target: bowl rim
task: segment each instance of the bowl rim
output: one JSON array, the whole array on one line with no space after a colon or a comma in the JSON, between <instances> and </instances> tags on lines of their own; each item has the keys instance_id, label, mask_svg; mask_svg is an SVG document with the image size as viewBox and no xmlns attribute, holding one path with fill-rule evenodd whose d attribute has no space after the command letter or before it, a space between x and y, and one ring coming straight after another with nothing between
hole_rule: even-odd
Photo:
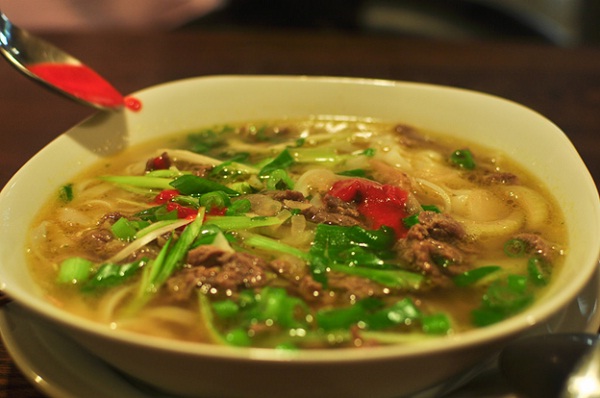
<instances>
[{"instance_id":1,"label":"bowl rim","mask_svg":"<svg viewBox=\"0 0 600 398\"><path fill-rule=\"evenodd\" d=\"M561 301L556 297L550 297L542 303L535 304L532 308L496 324L451 335L416 341L406 345L401 344L377 347L371 347L367 350L350 348L344 349L325 349L286 351L273 349L223 346L202 343L177 341L161 337L145 336L142 340L139 333L122 330L116 331L109 326L71 314L49 304L40 307L40 300L32 300L28 293L12 289L11 285L1 282L0 289L22 306L52 321L77 331L116 341L125 344L145 347L149 349L170 352L188 356L209 356L215 358L275 362L326 363L331 362L366 361L416 356L434 352L451 352L469 346L480 345L497 339L501 336L509 337L550 317L555 310L567 304L592 276L600 254L600 234L596 233L597 250L589 253L587 257L593 265L586 265L584 271L561 292ZM298 83L303 81L330 84L368 85L395 88L408 88L426 90L442 90L446 92L458 92L479 98L502 102L534 114L549 123L570 142L564 133L544 116L521 104L498 96L473 90L449 86L408 81L366 78L322 76L270 75L216 75L212 76L191 77L158 84L135 92L129 95L143 100L146 95L165 89L171 89L194 82L242 81ZM96 115L96 113L71 128L49 143L41 152ZM5 193L15 182L22 167L7 183L0 193L0 204ZM588 178L587 184L595 188L595 184L582 160L581 168L587 172L577 178ZM596 189L596 211L595 218L600 225L600 203ZM23 167L35 159L36 153Z\"/></svg>"}]
</instances>

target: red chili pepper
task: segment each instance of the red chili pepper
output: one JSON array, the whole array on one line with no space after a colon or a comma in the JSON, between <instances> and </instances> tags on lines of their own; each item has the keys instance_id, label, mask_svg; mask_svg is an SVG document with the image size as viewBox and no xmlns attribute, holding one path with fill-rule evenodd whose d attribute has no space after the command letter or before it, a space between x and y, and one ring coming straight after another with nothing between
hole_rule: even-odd
<instances>
[{"instance_id":1,"label":"red chili pepper","mask_svg":"<svg viewBox=\"0 0 600 398\"><path fill-rule=\"evenodd\" d=\"M151 160L151 169L154 170L158 170L167 169L170 167L170 163L167 157L163 155L161 155L156 157Z\"/></svg>"},{"instance_id":2,"label":"red chili pepper","mask_svg":"<svg viewBox=\"0 0 600 398\"><path fill-rule=\"evenodd\" d=\"M402 219L408 216L405 206L409 193L396 186L379 183L363 179L345 179L334 183L328 193L341 199L347 202L353 202L357 203L359 212L369 220L371 228L377 229L384 225L394 229L398 238L404 237L407 231Z\"/></svg>"},{"instance_id":3,"label":"red chili pepper","mask_svg":"<svg viewBox=\"0 0 600 398\"><path fill-rule=\"evenodd\" d=\"M154 198L153 203L160 204L171 202L176 196L180 195L180 191L173 189L171 190L164 190L162 191Z\"/></svg>"},{"instance_id":4,"label":"red chili pepper","mask_svg":"<svg viewBox=\"0 0 600 398\"><path fill-rule=\"evenodd\" d=\"M166 204L167 212L177 211L177 217L181 219L194 219L197 215L198 211L193 208L183 206L175 202L170 202Z\"/></svg>"},{"instance_id":5,"label":"red chili pepper","mask_svg":"<svg viewBox=\"0 0 600 398\"><path fill-rule=\"evenodd\" d=\"M219 216L223 216L226 214L227 208L225 207L218 207L214 206L210 208L210 210L206 213L209 215Z\"/></svg>"}]
</instances>

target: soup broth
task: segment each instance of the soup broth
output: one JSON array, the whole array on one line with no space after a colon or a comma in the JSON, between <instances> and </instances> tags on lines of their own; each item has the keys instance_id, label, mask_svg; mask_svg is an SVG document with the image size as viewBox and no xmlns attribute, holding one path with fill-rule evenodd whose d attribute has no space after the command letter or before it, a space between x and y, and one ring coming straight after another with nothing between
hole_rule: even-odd
<instances>
[{"instance_id":1,"label":"soup broth","mask_svg":"<svg viewBox=\"0 0 600 398\"><path fill-rule=\"evenodd\" d=\"M356 347L399 343L462 332L494 324L526 309L538 297L560 267L567 244L563 215L548 190L519 164L502 153L403 124L327 118L284 120L209 127L137 147L105 160L61 188L40 213L32 227L28 252L32 273L53 303L80 315L118 328L169 338L224 345L290 348Z\"/></svg>"}]
</instances>

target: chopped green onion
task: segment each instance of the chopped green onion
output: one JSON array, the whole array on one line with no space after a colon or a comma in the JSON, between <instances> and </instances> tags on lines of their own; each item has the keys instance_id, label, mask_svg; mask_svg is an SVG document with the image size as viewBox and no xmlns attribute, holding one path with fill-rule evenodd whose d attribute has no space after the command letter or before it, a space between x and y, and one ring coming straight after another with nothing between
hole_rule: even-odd
<instances>
[{"instance_id":1,"label":"chopped green onion","mask_svg":"<svg viewBox=\"0 0 600 398\"><path fill-rule=\"evenodd\" d=\"M480 307L472 311L472 320L475 326L486 326L500 321L514 314L519 312L531 304L533 300L533 293L529 290L527 282L529 278L519 275L509 275L504 279L495 281L489 286L482 299Z\"/></svg>"},{"instance_id":2,"label":"chopped green onion","mask_svg":"<svg viewBox=\"0 0 600 398\"><path fill-rule=\"evenodd\" d=\"M129 240L134 239L136 235L137 229L134 224L124 217L120 217L111 227L111 230L114 236L122 240Z\"/></svg>"},{"instance_id":3,"label":"chopped green onion","mask_svg":"<svg viewBox=\"0 0 600 398\"><path fill-rule=\"evenodd\" d=\"M402 219L402 221L405 227L409 228L415 225L419 224L419 213L417 213L412 215L411 215Z\"/></svg>"},{"instance_id":4,"label":"chopped green onion","mask_svg":"<svg viewBox=\"0 0 600 398\"><path fill-rule=\"evenodd\" d=\"M251 340L246 330L240 328L229 331L225 334L224 338L227 343L234 346L241 347L246 347L251 345Z\"/></svg>"},{"instance_id":5,"label":"chopped green onion","mask_svg":"<svg viewBox=\"0 0 600 398\"><path fill-rule=\"evenodd\" d=\"M268 190L289 189L294 189L294 181L292 180L284 169L275 169L270 173L262 177L267 179L266 186Z\"/></svg>"},{"instance_id":6,"label":"chopped green onion","mask_svg":"<svg viewBox=\"0 0 600 398\"><path fill-rule=\"evenodd\" d=\"M352 170L348 170L342 171L337 173L338 175L354 177L361 177L365 178L367 176L367 172L363 169L350 169Z\"/></svg>"},{"instance_id":7,"label":"chopped green onion","mask_svg":"<svg viewBox=\"0 0 600 398\"><path fill-rule=\"evenodd\" d=\"M237 315L240 311L238 304L232 300L225 300L212 303L212 309L215 315L222 319L226 319L231 318Z\"/></svg>"},{"instance_id":8,"label":"chopped green onion","mask_svg":"<svg viewBox=\"0 0 600 398\"><path fill-rule=\"evenodd\" d=\"M476 165L472 153L467 149L460 149L454 151L450 156L450 162L455 165L459 167L467 170L471 170L475 169Z\"/></svg>"},{"instance_id":9,"label":"chopped green onion","mask_svg":"<svg viewBox=\"0 0 600 398\"><path fill-rule=\"evenodd\" d=\"M260 170L258 174L262 176L268 175L277 169L286 169L294 163L295 161L288 149L284 149L276 158L264 165Z\"/></svg>"},{"instance_id":10,"label":"chopped green onion","mask_svg":"<svg viewBox=\"0 0 600 398\"><path fill-rule=\"evenodd\" d=\"M285 220L275 216L271 217L259 216L255 217L239 216L207 216L206 223L217 226L218 227L225 231L247 229L259 227L277 225L282 224Z\"/></svg>"},{"instance_id":11,"label":"chopped green onion","mask_svg":"<svg viewBox=\"0 0 600 398\"><path fill-rule=\"evenodd\" d=\"M421 208L425 211L431 211L437 213L441 213L441 211L437 206L433 205L422 205Z\"/></svg>"},{"instance_id":12,"label":"chopped green onion","mask_svg":"<svg viewBox=\"0 0 600 398\"><path fill-rule=\"evenodd\" d=\"M361 277L371 280L387 287L398 288L413 290L418 290L421 284L425 279L423 275L403 270L381 270L369 268L357 267L350 267L343 265L332 264L328 267L333 271Z\"/></svg>"},{"instance_id":13,"label":"chopped green onion","mask_svg":"<svg viewBox=\"0 0 600 398\"><path fill-rule=\"evenodd\" d=\"M307 261L311 259L311 256L307 253L301 250L289 245L282 243L277 240L259 235L252 235L245 239L244 243L248 246L260 249L271 251L275 251L289 254Z\"/></svg>"},{"instance_id":14,"label":"chopped green onion","mask_svg":"<svg viewBox=\"0 0 600 398\"><path fill-rule=\"evenodd\" d=\"M82 290L87 292L95 290L99 288L105 288L120 285L134 275L147 264L148 260L144 258L136 261L125 264L120 264L108 263L101 265L98 269L82 287Z\"/></svg>"},{"instance_id":15,"label":"chopped green onion","mask_svg":"<svg viewBox=\"0 0 600 398\"><path fill-rule=\"evenodd\" d=\"M187 225L169 252L165 259L164 263L160 269L156 274L156 277L151 280L152 284L156 287L161 285L170 277L174 270L180 266L186 255L189 248L200 233L203 223L205 208L200 208L196 217L192 222Z\"/></svg>"},{"instance_id":16,"label":"chopped green onion","mask_svg":"<svg viewBox=\"0 0 600 398\"><path fill-rule=\"evenodd\" d=\"M375 148L366 148L362 153L363 155L368 157L372 157L374 156L376 152Z\"/></svg>"},{"instance_id":17,"label":"chopped green onion","mask_svg":"<svg viewBox=\"0 0 600 398\"><path fill-rule=\"evenodd\" d=\"M527 251L527 243L522 240L517 238L513 238L506 241L503 247L504 253L509 257L515 258L524 256Z\"/></svg>"},{"instance_id":18,"label":"chopped green onion","mask_svg":"<svg viewBox=\"0 0 600 398\"><path fill-rule=\"evenodd\" d=\"M421 320L423 332L427 334L446 335L451 329L451 324L450 320L447 315L442 313L436 314L423 316Z\"/></svg>"},{"instance_id":19,"label":"chopped green onion","mask_svg":"<svg viewBox=\"0 0 600 398\"><path fill-rule=\"evenodd\" d=\"M527 268L529 277L534 284L538 286L544 286L548 284L550 279L551 268L547 261L541 258L536 256L529 259Z\"/></svg>"},{"instance_id":20,"label":"chopped green onion","mask_svg":"<svg viewBox=\"0 0 600 398\"><path fill-rule=\"evenodd\" d=\"M198 195L215 191L222 191L228 195L235 196L239 195L239 192L235 191L224 185L199 176L191 175L183 175L172 181L171 182L169 188L171 187L177 189L182 195Z\"/></svg>"},{"instance_id":21,"label":"chopped green onion","mask_svg":"<svg viewBox=\"0 0 600 398\"><path fill-rule=\"evenodd\" d=\"M73 257L62 261L59 266L59 269L56 282L66 284L75 284L87 281L89 278L93 264L92 262L86 259L78 257Z\"/></svg>"},{"instance_id":22,"label":"chopped green onion","mask_svg":"<svg viewBox=\"0 0 600 398\"><path fill-rule=\"evenodd\" d=\"M453 279L454 284L461 287L468 286L474 284L485 277L491 274L500 270L502 268L499 266L484 266L482 267L476 268L455 276Z\"/></svg>"},{"instance_id":23,"label":"chopped green onion","mask_svg":"<svg viewBox=\"0 0 600 398\"><path fill-rule=\"evenodd\" d=\"M141 176L103 176L99 178L101 179L110 182L122 185L129 185L140 188L155 189L165 190L166 189L172 189L170 184L173 180L169 178L164 178Z\"/></svg>"},{"instance_id":24,"label":"chopped green onion","mask_svg":"<svg viewBox=\"0 0 600 398\"><path fill-rule=\"evenodd\" d=\"M240 199L232 202L230 206L227 209L225 214L228 216L242 215L251 211L251 202L247 199Z\"/></svg>"},{"instance_id":25,"label":"chopped green onion","mask_svg":"<svg viewBox=\"0 0 600 398\"><path fill-rule=\"evenodd\" d=\"M199 202L200 206L206 207L207 211L209 211L213 208L223 208L228 207L231 203L229 196L225 192L221 191L215 191L202 194L199 198Z\"/></svg>"}]
</instances>

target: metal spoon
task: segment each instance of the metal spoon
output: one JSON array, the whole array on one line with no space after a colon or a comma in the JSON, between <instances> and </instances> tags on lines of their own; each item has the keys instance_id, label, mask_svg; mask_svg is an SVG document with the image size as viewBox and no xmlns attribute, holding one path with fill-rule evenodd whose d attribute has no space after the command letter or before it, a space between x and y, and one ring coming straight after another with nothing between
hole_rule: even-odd
<instances>
[{"instance_id":1,"label":"metal spoon","mask_svg":"<svg viewBox=\"0 0 600 398\"><path fill-rule=\"evenodd\" d=\"M98 74L75 58L47 42L16 26L0 10L0 53L23 74L48 88L80 103L100 110L116 110L122 108L124 103L124 98L114 87Z\"/></svg>"},{"instance_id":2,"label":"metal spoon","mask_svg":"<svg viewBox=\"0 0 600 398\"><path fill-rule=\"evenodd\" d=\"M600 336L591 334L553 334L524 338L511 344L503 350L499 360L500 370L514 389L529 398L600 398Z\"/></svg>"}]
</instances>

